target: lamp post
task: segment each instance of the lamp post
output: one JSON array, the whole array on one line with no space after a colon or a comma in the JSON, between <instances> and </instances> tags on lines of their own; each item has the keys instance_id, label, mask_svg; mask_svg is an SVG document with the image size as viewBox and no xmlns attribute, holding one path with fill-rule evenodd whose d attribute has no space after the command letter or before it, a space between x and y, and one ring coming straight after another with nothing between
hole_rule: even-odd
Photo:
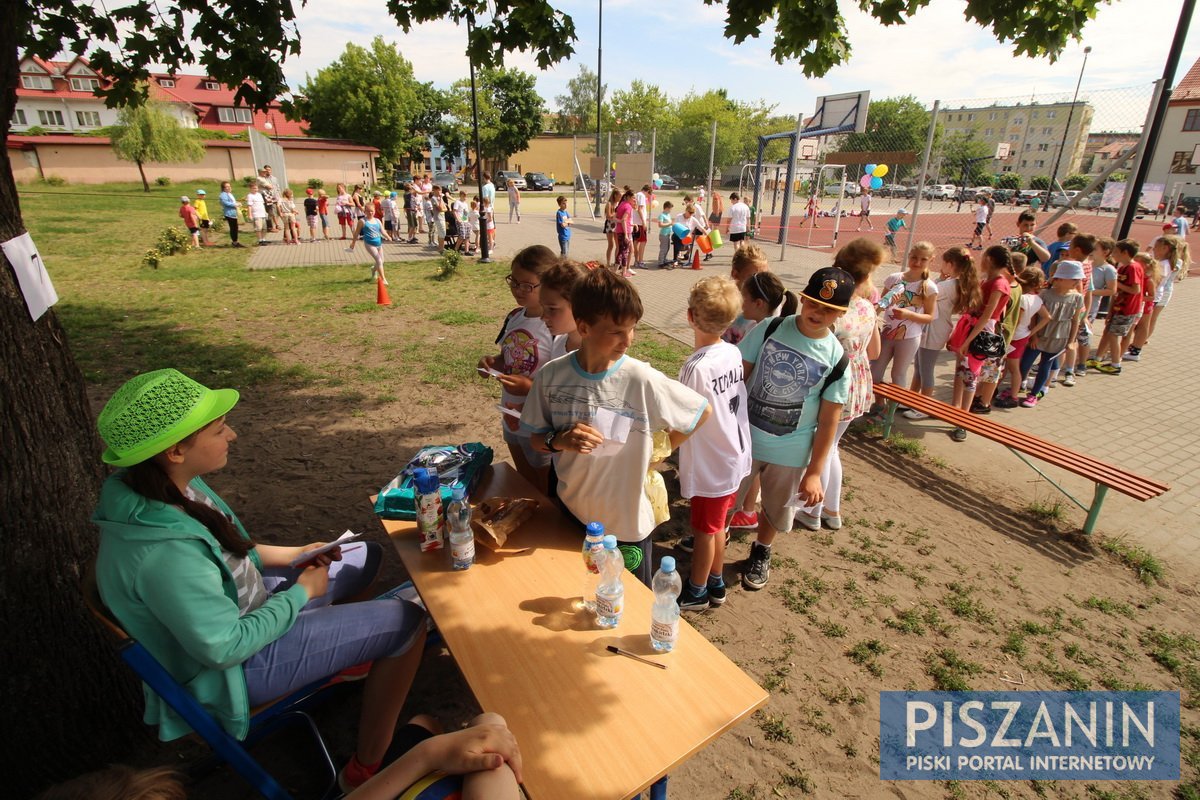
<instances>
[{"instance_id":1,"label":"lamp post","mask_svg":"<svg viewBox=\"0 0 1200 800\"><path fill-rule=\"evenodd\" d=\"M475 169L478 187L479 195L483 196L482 160L478 117L474 57L469 57L472 116L474 142L476 157ZM486 223L484 223L482 233L479 237L480 245L480 257L477 263L491 263ZM473 13L468 11L467 17L468 39L469 43L473 27Z\"/></svg>"},{"instance_id":2,"label":"lamp post","mask_svg":"<svg viewBox=\"0 0 1200 800\"><path fill-rule=\"evenodd\" d=\"M596 157L601 157L602 86L602 40L603 0L598 0L598 30L596 101L596 130L595 151ZM598 215L601 209L600 186L610 165L605 161L603 173L596 177L594 205L594 214Z\"/></svg>"},{"instance_id":3,"label":"lamp post","mask_svg":"<svg viewBox=\"0 0 1200 800\"><path fill-rule=\"evenodd\" d=\"M1061 163L1073 117L1073 113L1077 100L1088 56L1092 48L1087 45L1084 49L1084 56L1077 83L1060 146L1050 178L1049 191L1049 197L1053 197L1055 184Z\"/></svg>"}]
</instances>

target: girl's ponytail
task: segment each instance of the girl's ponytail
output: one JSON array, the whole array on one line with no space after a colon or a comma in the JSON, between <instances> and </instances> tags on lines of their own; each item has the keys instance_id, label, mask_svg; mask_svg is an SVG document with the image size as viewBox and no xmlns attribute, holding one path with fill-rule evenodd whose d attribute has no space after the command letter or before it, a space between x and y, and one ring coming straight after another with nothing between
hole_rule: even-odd
<instances>
[{"instance_id":1,"label":"girl's ponytail","mask_svg":"<svg viewBox=\"0 0 1200 800\"><path fill-rule=\"evenodd\" d=\"M784 317L793 315L797 312L799 304L799 298L792 290L785 290L783 297L783 302L780 316Z\"/></svg>"}]
</instances>

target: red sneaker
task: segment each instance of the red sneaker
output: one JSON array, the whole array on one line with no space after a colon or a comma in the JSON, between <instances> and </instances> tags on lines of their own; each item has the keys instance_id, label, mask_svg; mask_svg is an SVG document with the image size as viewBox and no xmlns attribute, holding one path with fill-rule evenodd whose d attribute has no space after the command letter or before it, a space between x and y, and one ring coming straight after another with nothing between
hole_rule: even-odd
<instances>
[{"instance_id":1,"label":"red sneaker","mask_svg":"<svg viewBox=\"0 0 1200 800\"><path fill-rule=\"evenodd\" d=\"M373 661L369 661L346 668L329 679L329 685L335 684L360 681L366 678L373 664Z\"/></svg>"},{"instance_id":2,"label":"red sneaker","mask_svg":"<svg viewBox=\"0 0 1200 800\"><path fill-rule=\"evenodd\" d=\"M381 765L366 766L361 764L355 755L350 760L338 774L338 784L342 792L349 793L365 783L377 773Z\"/></svg>"},{"instance_id":3,"label":"red sneaker","mask_svg":"<svg viewBox=\"0 0 1200 800\"><path fill-rule=\"evenodd\" d=\"M758 524L758 517L756 512L749 513L738 511L733 515L730 525L730 529L750 529L757 528Z\"/></svg>"}]
</instances>

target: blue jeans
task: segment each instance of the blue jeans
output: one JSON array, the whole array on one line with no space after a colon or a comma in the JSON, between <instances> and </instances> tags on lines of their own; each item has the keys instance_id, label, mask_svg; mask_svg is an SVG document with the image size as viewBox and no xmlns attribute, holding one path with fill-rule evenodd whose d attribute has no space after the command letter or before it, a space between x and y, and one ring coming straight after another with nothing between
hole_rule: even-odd
<instances>
[{"instance_id":1,"label":"blue jeans","mask_svg":"<svg viewBox=\"0 0 1200 800\"><path fill-rule=\"evenodd\" d=\"M1058 368L1060 352L1052 353L1036 349L1028 346L1022 355L1020 366L1021 376L1027 375L1035 359L1041 356L1033 386L1029 392L1036 396L1043 391L1048 383L1051 373Z\"/></svg>"},{"instance_id":2,"label":"blue jeans","mask_svg":"<svg viewBox=\"0 0 1200 800\"><path fill-rule=\"evenodd\" d=\"M325 595L306 604L290 630L242 663L250 706L271 701L322 678L331 676L348 667L379 658L401 655L411 647L425 620L425 610L404 600L378 600L336 605L331 604L355 595L369 586L378 571L383 548L374 542L346 551L342 561L330 565L329 589ZM262 575L268 591L282 591L292 585L301 571L289 568L268 568Z\"/></svg>"},{"instance_id":3,"label":"blue jeans","mask_svg":"<svg viewBox=\"0 0 1200 800\"><path fill-rule=\"evenodd\" d=\"M566 259L569 255L570 239L559 238L560 256Z\"/></svg>"}]
</instances>

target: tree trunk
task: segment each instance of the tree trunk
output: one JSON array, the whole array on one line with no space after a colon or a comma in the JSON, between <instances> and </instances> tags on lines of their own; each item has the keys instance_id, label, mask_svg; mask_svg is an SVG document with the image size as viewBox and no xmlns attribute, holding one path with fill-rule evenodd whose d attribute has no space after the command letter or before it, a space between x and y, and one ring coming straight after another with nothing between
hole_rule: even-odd
<instances>
[{"instance_id":1,"label":"tree trunk","mask_svg":"<svg viewBox=\"0 0 1200 800\"><path fill-rule=\"evenodd\" d=\"M148 193L150 192L150 188L143 166L143 161L136 161L138 169L144 188L144 192Z\"/></svg>"},{"instance_id":2,"label":"tree trunk","mask_svg":"<svg viewBox=\"0 0 1200 800\"><path fill-rule=\"evenodd\" d=\"M145 741L140 690L82 603L78 580L96 550L98 536L89 519L104 472L98 457L100 449L81 374L68 348L65 333L52 310L35 322L30 318L10 263L0 254L0 442L0 532L4 552L0 562L0 627L5 637L0 692L4 705L0 774L7 775L10 796L27 797L49 784L127 757L134 744ZM16 100L18 3L0 3L0 88L0 145L5 144ZM0 242L24 233L16 189L8 159L0 160Z\"/></svg>"}]
</instances>

